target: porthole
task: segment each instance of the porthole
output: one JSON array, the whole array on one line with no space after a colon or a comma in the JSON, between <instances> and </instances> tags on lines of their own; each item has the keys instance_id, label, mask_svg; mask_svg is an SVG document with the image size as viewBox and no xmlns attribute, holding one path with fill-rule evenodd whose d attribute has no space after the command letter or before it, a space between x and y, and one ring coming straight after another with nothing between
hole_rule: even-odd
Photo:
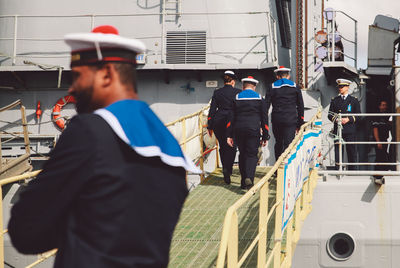
<instances>
[{"instance_id":1,"label":"porthole","mask_svg":"<svg viewBox=\"0 0 400 268\"><path fill-rule=\"evenodd\" d=\"M327 251L330 257L335 260L338 261L344 261L350 258L353 253L355 249L355 242L353 238L348 234L346 233L335 233L327 242Z\"/></svg>"}]
</instances>

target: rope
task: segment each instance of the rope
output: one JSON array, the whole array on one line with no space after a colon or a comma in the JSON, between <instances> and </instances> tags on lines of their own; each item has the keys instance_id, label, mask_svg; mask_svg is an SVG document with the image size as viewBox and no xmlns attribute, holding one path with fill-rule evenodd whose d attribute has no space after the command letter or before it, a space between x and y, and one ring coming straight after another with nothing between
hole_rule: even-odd
<instances>
[{"instance_id":1,"label":"rope","mask_svg":"<svg viewBox=\"0 0 400 268\"><path fill-rule=\"evenodd\" d=\"M200 163L200 159L207 157L205 156L209 154L214 150L217 149L217 146L215 146L211 148L206 148L206 149L203 153L202 155L195 159L195 163L197 167Z\"/></svg>"}]
</instances>

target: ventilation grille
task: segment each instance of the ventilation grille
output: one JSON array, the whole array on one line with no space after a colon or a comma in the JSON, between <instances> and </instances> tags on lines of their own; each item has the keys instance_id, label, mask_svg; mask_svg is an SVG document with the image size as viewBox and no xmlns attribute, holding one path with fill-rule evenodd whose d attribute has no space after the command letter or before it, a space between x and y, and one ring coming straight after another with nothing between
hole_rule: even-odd
<instances>
[{"instance_id":1,"label":"ventilation grille","mask_svg":"<svg viewBox=\"0 0 400 268\"><path fill-rule=\"evenodd\" d=\"M206 31L167 31L166 60L167 64L206 64Z\"/></svg>"}]
</instances>

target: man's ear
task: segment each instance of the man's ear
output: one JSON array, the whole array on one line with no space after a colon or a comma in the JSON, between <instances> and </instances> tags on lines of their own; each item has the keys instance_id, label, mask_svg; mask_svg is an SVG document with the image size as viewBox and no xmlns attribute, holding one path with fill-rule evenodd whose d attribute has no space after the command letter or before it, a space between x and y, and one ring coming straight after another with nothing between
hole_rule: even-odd
<instances>
[{"instance_id":1,"label":"man's ear","mask_svg":"<svg viewBox=\"0 0 400 268\"><path fill-rule=\"evenodd\" d=\"M112 83L115 78L115 70L113 66L111 64L107 63L101 69L97 71L98 75L98 78L102 87L109 87Z\"/></svg>"}]
</instances>

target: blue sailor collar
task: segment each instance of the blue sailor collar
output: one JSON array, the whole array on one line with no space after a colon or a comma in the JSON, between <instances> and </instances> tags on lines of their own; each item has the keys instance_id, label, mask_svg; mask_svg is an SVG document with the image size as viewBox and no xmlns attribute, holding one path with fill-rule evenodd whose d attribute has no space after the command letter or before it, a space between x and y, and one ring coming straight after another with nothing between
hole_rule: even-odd
<instances>
[{"instance_id":1,"label":"blue sailor collar","mask_svg":"<svg viewBox=\"0 0 400 268\"><path fill-rule=\"evenodd\" d=\"M243 90L239 93L236 96L236 100L261 100L261 96L256 92L250 89L246 89L244 90Z\"/></svg>"},{"instance_id":2,"label":"blue sailor collar","mask_svg":"<svg viewBox=\"0 0 400 268\"><path fill-rule=\"evenodd\" d=\"M110 126L119 138L129 145L135 152L144 157L160 157L161 161L170 166L178 167L182 167L186 170L195 173L202 173L188 157L184 155L177 141L146 103L142 101L129 99L116 102L104 108L96 110L94 113L102 117Z\"/></svg>"},{"instance_id":3,"label":"blue sailor collar","mask_svg":"<svg viewBox=\"0 0 400 268\"><path fill-rule=\"evenodd\" d=\"M296 87L296 84L292 81L286 78L281 78L283 79L280 79L274 82L272 85L273 88L280 88L285 86L290 87Z\"/></svg>"}]
</instances>

